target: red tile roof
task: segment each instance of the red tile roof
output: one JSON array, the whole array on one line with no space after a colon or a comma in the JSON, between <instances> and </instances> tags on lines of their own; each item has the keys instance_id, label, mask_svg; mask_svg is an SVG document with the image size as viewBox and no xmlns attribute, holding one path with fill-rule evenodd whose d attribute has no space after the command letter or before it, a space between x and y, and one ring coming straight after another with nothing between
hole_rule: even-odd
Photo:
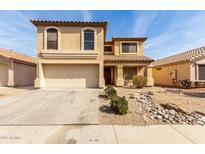
<instances>
[{"instance_id":1,"label":"red tile roof","mask_svg":"<svg viewBox=\"0 0 205 154\"><path fill-rule=\"evenodd\" d=\"M195 61L199 59L204 57L205 59L205 46L203 47L202 47L194 49L184 52L171 56L161 59L158 60L152 63L153 67L155 67L159 66L172 64L186 62L190 62Z\"/></svg>"},{"instance_id":2,"label":"red tile roof","mask_svg":"<svg viewBox=\"0 0 205 154\"><path fill-rule=\"evenodd\" d=\"M114 37L113 36L112 41L145 41L148 39L145 37Z\"/></svg>"},{"instance_id":3,"label":"red tile roof","mask_svg":"<svg viewBox=\"0 0 205 154\"><path fill-rule=\"evenodd\" d=\"M154 60L150 58L145 56L125 55L104 55L104 59L105 63L114 62L153 62Z\"/></svg>"},{"instance_id":4,"label":"red tile roof","mask_svg":"<svg viewBox=\"0 0 205 154\"><path fill-rule=\"evenodd\" d=\"M36 26L44 25L48 25L59 26L59 25L66 26L77 26L90 27L88 26L95 27L103 27L106 31L107 29L107 24L109 24L105 21L100 21L102 22L96 21L97 22L93 21L92 22L90 21L88 22L84 21L86 22L82 21L60 21L54 20L56 21L52 20L37 20L33 19L33 20L31 19L30 21Z\"/></svg>"},{"instance_id":5,"label":"red tile roof","mask_svg":"<svg viewBox=\"0 0 205 154\"><path fill-rule=\"evenodd\" d=\"M38 63L36 62L38 61L34 58L30 56L28 56L15 52L11 50L3 49L5 48L0 48L0 56L10 59L11 59L15 60L29 63L34 64Z\"/></svg>"}]
</instances>

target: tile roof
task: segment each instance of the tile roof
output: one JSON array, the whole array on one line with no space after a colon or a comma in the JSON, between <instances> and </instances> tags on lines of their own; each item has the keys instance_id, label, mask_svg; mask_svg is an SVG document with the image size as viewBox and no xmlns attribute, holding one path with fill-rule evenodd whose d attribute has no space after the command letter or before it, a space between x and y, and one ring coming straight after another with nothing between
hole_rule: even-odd
<instances>
[{"instance_id":1,"label":"tile roof","mask_svg":"<svg viewBox=\"0 0 205 154\"><path fill-rule=\"evenodd\" d=\"M30 20L35 26L42 25L63 25L78 26L87 26L104 27L105 29L107 28L107 24L109 24L105 21L88 21L90 22L84 21L66 21L50 20L42 20L30 19Z\"/></svg>"},{"instance_id":2,"label":"tile roof","mask_svg":"<svg viewBox=\"0 0 205 154\"><path fill-rule=\"evenodd\" d=\"M195 61L199 59L204 57L205 59L205 46L203 47L202 47L194 49L181 53L171 56L158 60L152 63L153 67L158 66L166 65L171 64L177 63L188 62Z\"/></svg>"},{"instance_id":3,"label":"tile roof","mask_svg":"<svg viewBox=\"0 0 205 154\"><path fill-rule=\"evenodd\" d=\"M115 55L104 55L104 60L106 63L113 62L153 62L154 60L148 57L144 56L139 56L135 55L137 56L129 55L117 55L119 56Z\"/></svg>"},{"instance_id":4,"label":"tile roof","mask_svg":"<svg viewBox=\"0 0 205 154\"><path fill-rule=\"evenodd\" d=\"M10 59L14 59L15 60L29 63L34 64L36 64L37 60L36 62L36 59L29 56L24 55L13 51L12 50L8 50L3 48L0 48L0 56Z\"/></svg>"},{"instance_id":5,"label":"tile roof","mask_svg":"<svg viewBox=\"0 0 205 154\"><path fill-rule=\"evenodd\" d=\"M117 41L115 40L120 41L144 41L148 39L145 37L112 37L112 41Z\"/></svg>"}]
</instances>

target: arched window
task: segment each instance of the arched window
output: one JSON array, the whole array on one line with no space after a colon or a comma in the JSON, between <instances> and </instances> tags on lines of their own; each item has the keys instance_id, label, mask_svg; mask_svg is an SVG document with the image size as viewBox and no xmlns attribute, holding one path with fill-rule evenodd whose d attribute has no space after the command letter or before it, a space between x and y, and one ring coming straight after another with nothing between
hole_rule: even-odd
<instances>
[{"instance_id":1,"label":"arched window","mask_svg":"<svg viewBox=\"0 0 205 154\"><path fill-rule=\"evenodd\" d=\"M50 28L48 29L47 30L47 49L51 49L58 50L58 30L54 28Z\"/></svg>"},{"instance_id":2,"label":"arched window","mask_svg":"<svg viewBox=\"0 0 205 154\"><path fill-rule=\"evenodd\" d=\"M94 43L95 45L94 39L95 41L94 36L94 31L90 29L86 29L85 31L84 29L84 50L94 50Z\"/></svg>"}]
</instances>

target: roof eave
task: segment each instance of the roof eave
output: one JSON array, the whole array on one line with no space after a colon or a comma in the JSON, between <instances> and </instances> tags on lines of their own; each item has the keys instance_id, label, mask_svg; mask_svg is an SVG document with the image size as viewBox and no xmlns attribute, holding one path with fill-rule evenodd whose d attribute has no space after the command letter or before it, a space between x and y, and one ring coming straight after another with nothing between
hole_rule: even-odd
<instances>
[{"instance_id":1,"label":"roof eave","mask_svg":"<svg viewBox=\"0 0 205 154\"><path fill-rule=\"evenodd\" d=\"M109 24L105 21L99 22L88 22L72 21L56 21L44 20L40 20L30 19L30 22L36 26L47 25L55 25L55 26L59 25L63 25L78 26L84 26L82 27L86 26L84 27L88 26L97 27L102 27L107 28L107 24Z\"/></svg>"}]
</instances>

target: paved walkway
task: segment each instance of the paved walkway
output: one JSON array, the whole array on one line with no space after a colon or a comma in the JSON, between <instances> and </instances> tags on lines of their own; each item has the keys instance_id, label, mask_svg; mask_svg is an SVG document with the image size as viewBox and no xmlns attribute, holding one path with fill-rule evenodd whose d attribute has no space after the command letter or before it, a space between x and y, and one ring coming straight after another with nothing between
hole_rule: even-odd
<instances>
[{"instance_id":1,"label":"paved walkway","mask_svg":"<svg viewBox=\"0 0 205 154\"><path fill-rule=\"evenodd\" d=\"M180 143L184 144L201 143L205 143L205 126L173 126L166 125L150 126L130 126L108 125L69 125L65 126L61 125L52 125L42 126L0 126L0 143L62 143L73 144L92 143L113 144L159 144L159 143L164 144L175 144Z\"/></svg>"}]
</instances>

